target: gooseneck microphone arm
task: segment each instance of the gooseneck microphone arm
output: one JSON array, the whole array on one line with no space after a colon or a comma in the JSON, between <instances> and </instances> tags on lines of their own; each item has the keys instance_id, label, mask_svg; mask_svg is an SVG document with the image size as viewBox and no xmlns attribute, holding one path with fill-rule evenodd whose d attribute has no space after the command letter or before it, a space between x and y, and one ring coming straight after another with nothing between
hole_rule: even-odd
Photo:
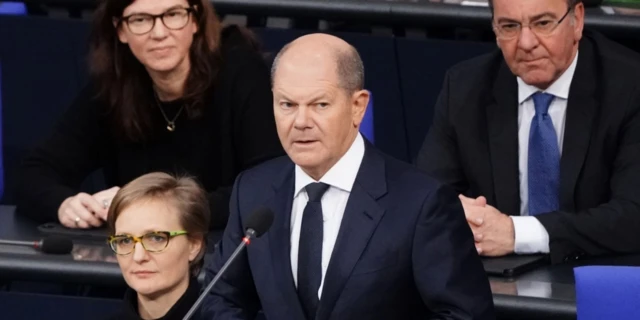
<instances>
[{"instance_id":1,"label":"gooseneck microphone arm","mask_svg":"<svg viewBox=\"0 0 640 320\"><path fill-rule=\"evenodd\" d=\"M228 267L234 262L237 256L246 246L250 244L251 239L255 237L256 233L254 229L247 229L246 233L241 242L226 262L217 273L213 279L203 291L192 307L182 320L189 320L193 315L210 291L220 278L225 272Z\"/></svg>"},{"instance_id":2,"label":"gooseneck microphone arm","mask_svg":"<svg viewBox=\"0 0 640 320\"><path fill-rule=\"evenodd\" d=\"M214 278L202 292L197 300L182 320L189 320L198 308L213 287L231 264L243 249L250 244L252 239L261 237L270 227L273 222L274 214L271 210L265 207L260 207L251 214L246 221L245 234L241 242L232 254L217 273Z\"/></svg>"}]
</instances>

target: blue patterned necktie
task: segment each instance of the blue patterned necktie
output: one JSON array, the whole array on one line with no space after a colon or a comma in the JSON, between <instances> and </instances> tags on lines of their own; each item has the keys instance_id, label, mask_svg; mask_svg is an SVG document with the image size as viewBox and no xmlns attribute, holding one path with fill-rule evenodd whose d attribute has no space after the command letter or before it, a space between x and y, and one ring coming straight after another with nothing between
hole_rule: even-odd
<instances>
[{"instance_id":1,"label":"blue patterned necktie","mask_svg":"<svg viewBox=\"0 0 640 320\"><path fill-rule=\"evenodd\" d=\"M559 209L560 154L556 132L550 116L548 110L554 96L546 93L538 92L532 95L535 107L535 115L532 120L529 137L528 160L528 194L529 198L528 205L529 215L535 215L541 213L551 212Z\"/></svg>"},{"instance_id":2,"label":"blue patterned necktie","mask_svg":"<svg viewBox=\"0 0 640 320\"><path fill-rule=\"evenodd\" d=\"M314 320L319 302L318 293L320 287L322 274L322 265L323 219L323 215L321 201L323 195L330 186L324 183L311 183L305 187L309 199L307 204L304 209L302 218L299 243L298 258L297 289L299 298L306 316L306 320Z\"/></svg>"}]
</instances>

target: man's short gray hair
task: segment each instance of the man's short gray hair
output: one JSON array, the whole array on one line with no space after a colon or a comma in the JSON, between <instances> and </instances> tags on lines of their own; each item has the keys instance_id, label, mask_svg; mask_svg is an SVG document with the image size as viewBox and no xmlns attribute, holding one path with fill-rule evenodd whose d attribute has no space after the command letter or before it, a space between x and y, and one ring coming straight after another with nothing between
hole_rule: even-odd
<instances>
[{"instance_id":1,"label":"man's short gray hair","mask_svg":"<svg viewBox=\"0 0 640 320\"><path fill-rule=\"evenodd\" d=\"M360 90L364 89L364 66L360 56L356 49L354 47L350 46L348 50L336 50L335 55L338 79L339 79L339 86L344 89L350 94ZM290 48L292 43L289 43L282 48L275 58L271 70L271 78L272 86L280 59L286 52Z\"/></svg>"},{"instance_id":2,"label":"man's short gray hair","mask_svg":"<svg viewBox=\"0 0 640 320\"><path fill-rule=\"evenodd\" d=\"M566 0L568 7L572 7L581 2L583 1L581 0ZM493 17L493 0L488 0L489 7L491 11Z\"/></svg>"}]
</instances>

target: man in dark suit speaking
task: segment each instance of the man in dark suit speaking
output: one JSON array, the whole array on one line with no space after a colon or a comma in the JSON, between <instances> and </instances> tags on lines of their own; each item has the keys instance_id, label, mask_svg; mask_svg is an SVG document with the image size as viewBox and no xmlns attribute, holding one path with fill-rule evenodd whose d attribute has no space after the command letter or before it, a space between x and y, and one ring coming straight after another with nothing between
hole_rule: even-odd
<instances>
[{"instance_id":1,"label":"man in dark suit speaking","mask_svg":"<svg viewBox=\"0 0 640 320\"><path fill-rule=\"evenodd\" d=\"M265 235L255 240L222 277L205 301L203 313L205 319L253 319L261 308L267 319L299 320L306 319L494 319L493 304L488 281L474 246L472 233L465 220L464 212L456 193L448 187L439 184L414 168L384 155L363 139L358 130L369 99L369 93L363 89L364 69L358 53L344 41L328 35L314 34L300 38L285 47L276 58L273 69L274 110L279 137L288 155L263 164L242 174L237 178L231 199L229 222L211 265L207 266L207 277L211 280L241 241L247 216L258 207L266 206L276 214L273 225Z\"/></svg>"},{"instance_id":2,"label":"man in dark suit speaking","mask_svg":"<svg viewBox=\"0 0 640 320\"><path fill-rule=\"evenodd\" d=\"M595 33L583 32L584 5L576 0L493 0L493 27L501 50L460 64L449 71L435 109L434 120L417 161L417 165L439 180L453 187L460 193L467 218L474 232L477 249L482 255L499 256L514 253L550 253L554 263L610 253L640 252L640 102L640 59L637 54Z\"/></svg>"}]
</instances>

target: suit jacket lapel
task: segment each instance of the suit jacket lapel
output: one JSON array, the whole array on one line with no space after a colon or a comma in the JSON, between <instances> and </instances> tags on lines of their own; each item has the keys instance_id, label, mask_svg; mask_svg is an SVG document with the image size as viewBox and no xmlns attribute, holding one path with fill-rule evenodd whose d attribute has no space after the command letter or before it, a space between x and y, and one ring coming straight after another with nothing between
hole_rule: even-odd
<instances>
[{"instance_id":1,"label":"suit jacket lapel","mask_svg":"<svg viewBox=\"0 0 640 320\"><path fill-rule=\"evenodd\" d=\"M500 65L493 87L494 101L487 106L487 115L489 138L489 146L495 194L495 206L501 211L507 214L514 215L520 215L519 173L518 162L518 126L517 121L518 117L517 80L503 61Z\"/></svg>"},{"instance_id":2,"label":"suit jacket lapel","mask_svg":"<svg viewBox=\"0 0 640 320\"><path fill-rule=\"evenodd\" d=\"M579 174L582 169L589 145L594 117L597 111L599 100L597 96L597 82L600 77L597 72L598 68L594 54L594 48L586 38L580 43L578 61L571 85L566 113L565 128L561 161L560 166L560 210L574 211L575 207L574 198L575 188Z\"/></svg>"},{"instance_id":3,"label":"suit jacket lapel","mask_svg":"<svg viewBox=\"0 0 640 320\"><path fill-rule=\"evenodd\" d=\"M320 320L329 318L337 300L341 293L347 280L367 245L373 233L385 212L383 208L375 201L386 194L386 185L384 159L370 144L366 143L365 154L353 187L346 207L338 236L325 277L321 299L316 319Z\"/></svg>"},{"instance_id":4,"label":"suit jacket lapel","mask_svg":"<svg viewBox=\"0 0 640 320\"><path fill-rule=\"evenodd\" d=\"M274 190L274 196L267 205L275 214L273 225L269 233L269 238L271 254L271 263L277 279L278 287L292 313L291 315L292 319L304 319L305 317L299 301L293 278L290 261L290 224L294 187L294 166L292 164L284 169L279 178L274 180L273 186Z\"/></svg>"}]
</instances>

